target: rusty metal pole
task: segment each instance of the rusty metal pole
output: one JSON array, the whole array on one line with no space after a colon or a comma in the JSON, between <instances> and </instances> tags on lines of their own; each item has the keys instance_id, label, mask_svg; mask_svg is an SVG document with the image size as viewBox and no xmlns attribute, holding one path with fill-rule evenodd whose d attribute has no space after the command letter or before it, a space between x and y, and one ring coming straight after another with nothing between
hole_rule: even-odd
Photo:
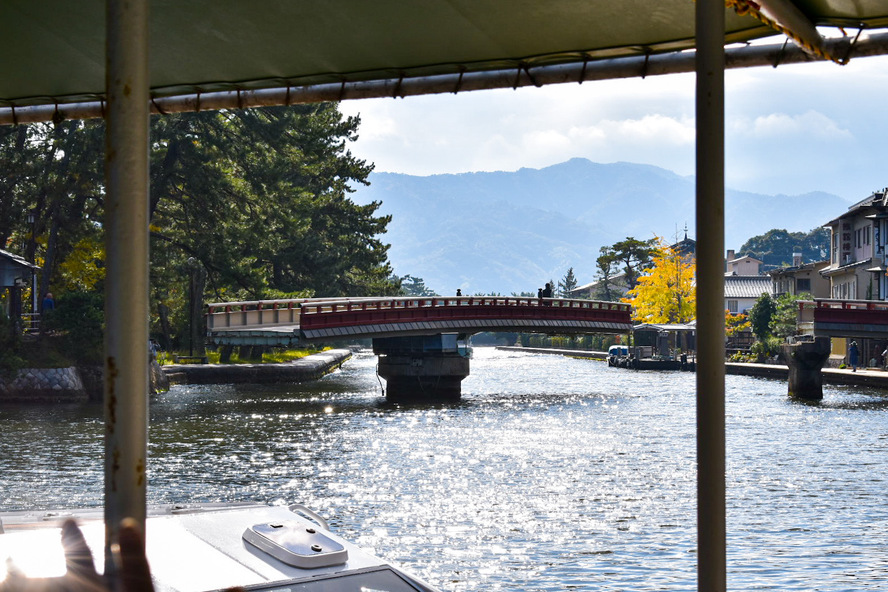
<instances>
[{"instance_id":1,"label":"rusty metal pole","mask_svg":"<svg viewBox=\"0 0 888 592\"><path fill-rule=\"evenodd\" d=\"M726 590L725 421L724 266L724 126L725 7L722 0L696 0L696 227L698 235L696 263L697 277L698 356L697 361L698 557L698 591L703 592L720 592Z\"/></svg>"},{"instance_id":2,"label":"rusty metal pole","mask_svg":"<svg viewBox=\"0 0 888 592\"><path fill-rule=\"evenodd\" d=\"M120 522L124 517L133 517L144 527L146 512L146 483L148 372L148 151L149 142L148 0L106 0L106 89L108 102L106 114L106 157L105 235L106 257L104 402L105 410L105 574L115 571L109 548L117 541Z\"/></svg>"}]
</instances>

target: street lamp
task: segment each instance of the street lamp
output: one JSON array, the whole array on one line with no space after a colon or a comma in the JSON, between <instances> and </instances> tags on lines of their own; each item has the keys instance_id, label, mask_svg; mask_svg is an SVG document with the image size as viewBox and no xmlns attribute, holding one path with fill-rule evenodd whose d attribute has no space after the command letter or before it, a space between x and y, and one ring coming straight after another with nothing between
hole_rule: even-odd
<instances>
[{"instance_id":1,"label":"street lamp","mask_svg":"<svg viewBox=\"0 0 888 592\"><path fill-rule=\"evenodd\" d=\"M36 215L33 209L27 212L27 222L30 229L30 243L28 251L30 263L36 263L36 254L35 225ZM37 290L37 276L36 272L32 267L32 313L37 313L38 309Z\"/></svg>"}]
</instances>

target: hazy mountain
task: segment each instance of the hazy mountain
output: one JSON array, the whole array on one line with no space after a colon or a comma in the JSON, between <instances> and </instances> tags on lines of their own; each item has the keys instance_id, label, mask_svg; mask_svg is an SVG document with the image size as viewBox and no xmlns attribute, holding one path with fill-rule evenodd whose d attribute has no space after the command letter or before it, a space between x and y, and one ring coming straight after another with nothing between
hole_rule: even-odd
<instances>
[{"instance_id":1,"label":"hazy mountain","mask_svg":"<svg viewBox=\"0 0 888 592\"><path fill-rule=\"evenodd\" d=\"M427 286L445 295L461 287L464 293L534 291L550 279L559 281L571 266L581 284L593 281L599 248L630 236L643 240L658 235L671 242L674 237L683 238L685 224L690 238L694 238L694 180L654 166L627 163L599 164L579 158L541 169L521 169L515 172L484 172L420 177L393 173L372 173L369 187L359 187L353 198L359 203L382 201L380 212L394 216L384 241L391 244L390 257L396 273L423 277ZM726 197L726 248L737 249L749 238L775 228L806 232L836 217L851 205L840 197L820 192L797 196L764 195L728 190Z\"/></svg>"}]
</instances>

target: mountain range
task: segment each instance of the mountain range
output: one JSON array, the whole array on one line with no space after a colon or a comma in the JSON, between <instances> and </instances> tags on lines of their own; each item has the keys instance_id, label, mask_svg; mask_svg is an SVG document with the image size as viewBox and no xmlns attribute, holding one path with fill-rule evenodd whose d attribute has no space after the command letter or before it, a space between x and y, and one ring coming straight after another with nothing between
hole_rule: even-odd
<instances>
[{"instance_id":1,"label":"mountain range","mask_svg":"<svg viewBox=\"0 0 888 592\"><path fill-rule=\"evenodd\" d=\"M580 285L594 281L599 250L629 236L642 240L658 236L671 244L687 235L695 239L695 180L654 166L621 162L604 165L577 158L541 169L523 168L514 172L481 172L419 176L385 172L371 173L368 186L360 186L352 196L357 203L382 202L378 213L393 216L383 241L392 245L388 254L396 274L423 278L427 286L441 294L453 294L459 287L463 294L533 292L550 280L559 281L572 266ZM852 204L835 195L819 192L797 195L765 195L726 189L726 249L738 249L748 239L774 228L807 232L838 216Z\"/></svg>"}]
</instances>

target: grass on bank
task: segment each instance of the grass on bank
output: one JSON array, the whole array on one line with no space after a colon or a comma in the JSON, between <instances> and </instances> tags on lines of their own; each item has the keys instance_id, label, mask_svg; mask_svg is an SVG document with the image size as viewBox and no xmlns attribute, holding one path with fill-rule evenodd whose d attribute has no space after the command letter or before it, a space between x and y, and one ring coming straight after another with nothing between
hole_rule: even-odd
<instances>
[{"instance_id":1,"label":"grass on bank","mask_svg":"<svg viewBox=\"0 0 888 592\"><path fill-rule=\"evenodd\" d=\"M322 348L291 349L287 350L277 349L262 354L261 359L253 358L241 358L237 348L233 351L228 362L221 362L221 351L206 350L205 354L210 364L225 364L286 363L317 353L331 349L329 346ZM186 352L172 352L162 351L157 354L158 362L162 365L173 364L176 356L189 357Z\"/></svg>"}]
</instances>

